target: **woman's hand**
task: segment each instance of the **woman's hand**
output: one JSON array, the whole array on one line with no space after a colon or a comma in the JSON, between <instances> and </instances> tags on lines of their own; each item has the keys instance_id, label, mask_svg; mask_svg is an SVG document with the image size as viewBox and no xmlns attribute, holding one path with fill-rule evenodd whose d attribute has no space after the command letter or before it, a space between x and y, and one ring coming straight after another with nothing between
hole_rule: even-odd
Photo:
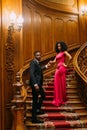
<instances>
[{"instance_id":1,"label":"woman's hand","mask_svg":"<svg viewBox=\"0 0 87 130\"><path fill-rule=\"evenodd\" d=\"M63 65L64 67L68 67L67 66L64 62Z\"/></svg>"}]
</instances>

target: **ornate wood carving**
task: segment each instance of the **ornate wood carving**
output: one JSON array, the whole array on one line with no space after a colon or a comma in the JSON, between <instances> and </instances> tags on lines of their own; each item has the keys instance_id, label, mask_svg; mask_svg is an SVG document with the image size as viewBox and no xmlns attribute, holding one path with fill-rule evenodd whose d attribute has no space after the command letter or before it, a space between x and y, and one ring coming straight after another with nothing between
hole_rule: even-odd
<instances>
[{"instance_id":1,"label":"ornate wood carving","mask_svg":"<svg viewBox=\"0 0 87 130\"><path fill-rule=\"evenodd\" d=\"M18 72L16 76L16 83L12 85L15 87L15 94L12 101L13 104L12 109L13 117L14 117L13 121L12 130L26 130L26 128L24 124L24 105L23 107L24 103L23 96L21 96L21 89L23 85L22 81L21 83L20 80L20 73Z\"/></svg>"},{"instance_id":2,"label":"ornate wood carving","mask_svg":"<svg viewBox=\"0 0 87 130\"><path fill-rule=\"evenodd\" d=\"M15 50L14 39L13 34L14 36L14 32L10 30L8 30L7 44L6 42L5 47L5 51L6 49L5 56L6 56L5 63L7 73L7 77L10 84L14 83L13 82L14 66L14 62Z\"/></svg>"},{"instance_id":3,"label":"ornate wood carving","mask_svg":"<svg viewBox=\"0 0 87 130\"><path fill-rule=\"evenodd\" d=\"M73 61L74 67L77 73L76 74L78 82L78 93L81 99L84 103L85 104L87 105L87 43L86 43L82 46L81 47L77 52L75 56Z\"/></svg>"},{"instance_id":4,"label":"ornate wood carving","mask_svg":"<svg viewBox=\"0 0 87 130\"><path fill-rule=\"evenodd\" d=\"M79 67L82 72L83 74L84 72L84 74L87 78L87 45L81 52L79 56L78 57L78 65Z\"/></svg>"}]
</instances>

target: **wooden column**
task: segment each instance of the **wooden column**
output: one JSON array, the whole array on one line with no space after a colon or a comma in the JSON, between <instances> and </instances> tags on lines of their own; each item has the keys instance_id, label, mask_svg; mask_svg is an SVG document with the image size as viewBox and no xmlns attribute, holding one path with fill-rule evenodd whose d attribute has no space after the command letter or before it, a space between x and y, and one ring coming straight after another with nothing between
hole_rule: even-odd
<instances>
[{"instance_id":1,"label":"wooden column","mask_svg":"<svg viewBox=\"0 0 87 130\"><path fill-rule=\"evenodd\" d=\"M21 88L23 85L22 81L21 83L20 80L20 73L18 72L16 76L16 83L14 84L13 85L15 89L15 93L12 101L13 104L12 109L13 117L13 121L12 130L26 130L26 128L24 124L24 104L23 97L21 95Z\"/></svg>"}]
</instances>

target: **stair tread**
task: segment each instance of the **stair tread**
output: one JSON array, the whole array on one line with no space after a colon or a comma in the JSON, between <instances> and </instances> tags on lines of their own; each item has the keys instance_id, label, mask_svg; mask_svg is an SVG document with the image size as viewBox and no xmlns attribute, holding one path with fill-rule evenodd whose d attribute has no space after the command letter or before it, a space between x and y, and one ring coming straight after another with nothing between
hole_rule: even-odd
<instances>
[{"instance_id":1,"label":"stair tread","mask_svg":"<svg viewBox=\"0 0 87 130\"><path fill-rule=\"evenodd\" d=\"M79 96L77 95L73 95L69 96L68 94L67 98L79 98ZM46 95L46 98L51 97L53 97L53 95ZM32 97L32 95L28 94L27 97Z\"/></svg>"},{"instance_id":2,"label":"stair tread","mask_svg":"<svg viewBox=\"0 0 87 130\"><path fill-rule=\"evenodd\" d=\"M47 118L52 117L58 117L56 118L61 117L72 117L70 118L74 117L78 117L77 118L81 116L87 116L87 113L75 113L71 112L73 113L68 112L70 113L66 112L47 112L47 113L40 115L37 116L40 117L49 117ZM31 114L29 113L26 114L27 117L31 117Z\"/></svg>"},{"instance_id":3,"label":"stair tread","mask_svg":"<svg viewBox=\"0 0 87 130\"><path fill-rule=\"evenodd\" d=\"M78 110L82 110L86 109L87 111L87 108L85 107L76 107L78 106L74 107L65 107L67 106L63 107L58 107L50 106L46 106L44 107L44 105L42 108L43 110L46 109L52 110L51 109L57 110L60 109L58 110L65 109ZM25 107L28 109L32 109L32 107L30 106Z\"/></svg>"},{"instance_id":4,"label":"stair tread","mask_svg":"<svg viewBox=\"0 0 87 130\"><path fill-rule=\"evenodd\" d=\"M51 127L54 126L54 125L57 126L58 129L57 130L60 128L60 130L63 130L64 129L64 130L67 130L66 128L74 128L74 130L76 130L77 128L74 128L74 125L77 125L78 124L79 126L78 126L79 130L83 129L82 130L87 130L87 128L84 129L84 128L81 128L83 124L87 124L87 121L73 120L73 121L65 121L65 120L63 120L61 121L61 120L59 120L57 121L57 120L51 120L51 121L49 120L44 122L44 123L41 124L38 123L38 124L35 124L33 123L33 124L31 122L28 121L26 123L27 126L46 126L47 129L47 125L49 125L50 124L50 127L48 127L49 129ZM63 127L66 126L65 129ZM62 125L62 128L61 128ZM68 129L71 130L71 129ZM79 127L80 127L80 128ZM63 128L63 129L62 128ZM55 129L54 129L55 130Z\"/></svg>"},{"instance_id":5,"label":"stair tread","mask_svg":"<svg viewBox=\"0 0 87 130\"><path fill-rule=\"evenodd\" d=\"M77 104L75 103L84 104L80 101L67 101L67 104L72 104L74 103ZM46 101L43 101L43 105L45 103L52 104L52 101L48 101L50 100ZM32 103L32 101L27 101L29 100L25 101L27 103Z\"/></svg>"},{"instance_id":6,"label":"stair tread","mask_svg":"<svg viewBox=\"0 0 87 130\"><path fill-rule=\"evenodd\" d=\"M67 101L66 104L71 103L81 103L84 104L82 102L77 100L78 101L74 100L76 101ZM52 101L43 101L43 103L52 103Z\"/></svg>"}]
</instances>

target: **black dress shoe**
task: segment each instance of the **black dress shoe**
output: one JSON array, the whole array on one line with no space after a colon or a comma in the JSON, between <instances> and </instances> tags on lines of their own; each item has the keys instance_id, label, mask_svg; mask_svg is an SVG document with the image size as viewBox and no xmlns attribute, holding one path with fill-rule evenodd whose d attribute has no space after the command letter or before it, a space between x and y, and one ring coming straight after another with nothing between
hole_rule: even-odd
<instances>
[{"instance_id":1,"label":"black dress shoe","mask_svg":"<svg viewBox=\"0 0 87 130\"><path fill-rule=\"evenodd\" d=\"M38 112L37 110L37 115L41 114L45 114L45 112L41 110L39 110Z\"/></svg>"},{"instance_id":2,"label":"black dress shoe","mask_svg":"<svg viewBox=\"0 0 87 130\"><path fill-rule=\"evenodd\" d=\"M36 120L32 120L32 123L44 123L44 121Z\"/></svg>"}]
</instances>

